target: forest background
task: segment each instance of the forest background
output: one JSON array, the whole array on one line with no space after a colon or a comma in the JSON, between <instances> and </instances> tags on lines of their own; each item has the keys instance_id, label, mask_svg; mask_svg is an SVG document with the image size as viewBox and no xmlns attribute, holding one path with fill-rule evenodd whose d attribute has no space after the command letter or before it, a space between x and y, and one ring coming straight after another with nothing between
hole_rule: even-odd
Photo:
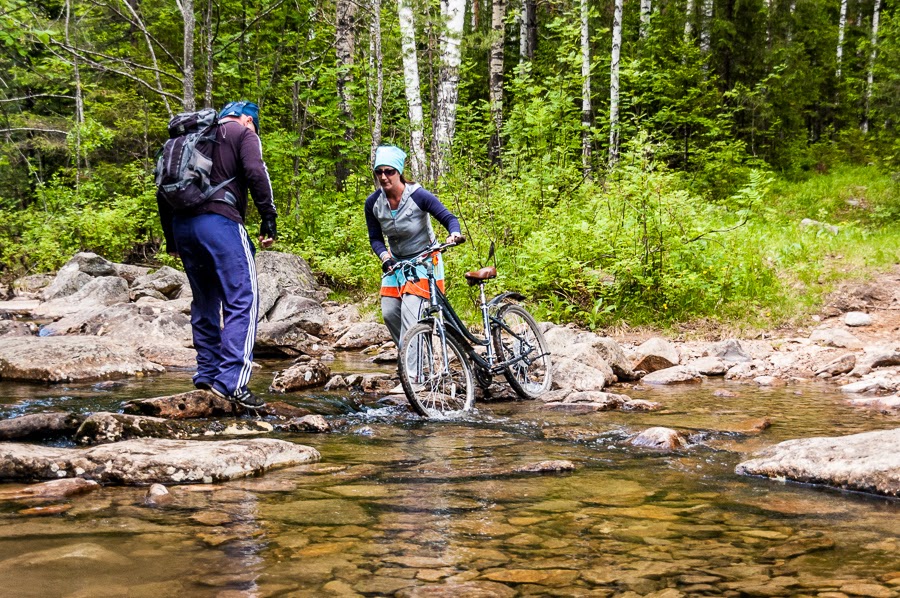
<instances>
[{"instance_id":1,"label":"forest background","mask_svg":"<svg viewBox=\"0 0 900 598\"><path fill-rule=\"evenodd\" d=\"M246 98L261 105L261 136L280 214L278 250L300 253L334 292L357 299L375 295L381 273L366 236L362 202L373 188L370 157L378 143L394 143L409 150L408 174L438 195L461 219L470 242L448 255L450 281L483 264L489 243L496 243L501 286L528 294L539 317L596 326L691 323L776 325L809 312L836 282L895 264L900 256L900 183L895 173L900 165L900 18L892 0L398 0L383 4L379 0L0 0L0 282L57 268L80 249L121 261L178 264L166 255L157 218L152 171L171 114ZM449 291L456 304L473 306L471 293L458 281ZM257 231L251 207L248 228Z\"/></svg>"}]
</instances>

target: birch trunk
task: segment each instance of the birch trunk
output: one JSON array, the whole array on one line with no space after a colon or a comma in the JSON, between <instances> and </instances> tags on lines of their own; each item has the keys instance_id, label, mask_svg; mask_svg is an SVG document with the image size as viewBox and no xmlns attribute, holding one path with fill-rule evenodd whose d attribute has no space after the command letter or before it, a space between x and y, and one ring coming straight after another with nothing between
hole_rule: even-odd
<instances>
[{"instance_id":1,"label":"birch trunk","mask_svg":"<svg viewBox=\"0 0 900 598\"><path fill-rule=\"evenodd\" d=\"M841 78L843 45L846 23L848 0L841 0L841 4L839 21L836 63L837 63L836 76L839 80Z\"/></svg>"},{"instance_id":2,"label":"birch trunk","mask_svg":"<svg viewBox=\"0 0 900 598\"><path fill-rule=\"evenodd\" d=\"M352 84L355 46L354 25L356 13L356 3L352 0L338 0L336 6L336 15L337 19L336 30L337 85L338 105L344 130L343 137L343 142L336 153L336 185L338 191L343 191L345 182L350 173L347 154L352 144L355 135L349 86Z\"/></svg>"},{"instance_id":3,"label":"birch trunk","mask_svg":"<svg viewBox=\"0 0 900 598\"><path fill-rule=\"evenodd\" d=\"M77 57L73 57L73 75L75 87L75 158L76 174L75 183L76 193L78 192L81 172L81 132L84 121L83 100L80 73ZM70 0L66 0L65 7L65 40L67 45L71 46L70 38L71 4Z\"/></svg>"},{"instance_id":4,"label":"birch trunk","mask_svg":"<svg viewBox=\"0 0 900 598\"><path fill-rule=\"evenodd\" d=\"M183 55L183 104L184 110L189 112L196 110L194 74L194 35L195 25L194 4L193 0L177 0L178 6L181 12L184 24Z\"/></svg>"},{"instance_id":5,"label":"birch trunk","mask_svg":"<svg viewBox=\"0 0 900 598\"><path fill-rule=\"evenodd\" d=\"M694 14L694 0L687 0L685 14L684 39L685 43L690 43L693 30L692 21Z\"/></svg>"},{"instance_id":6,"label":"birch trunk","mask_svg":"<svg viewBox=\"0 0 900 598\"><path fill-rule=\"evenodd\" d=\"M489 153L493 161L497 161L500 157L501 135L503 120L503 78L504 56L505 26L504 20L506 5L506 0L492 0L492 11L491 28L492 32L489 67L489 95L491 115L494 127Z\"/></svg>"},{"instance_id":7,"label":"birch trunk","mask_svg":"<svg viewBox=\"0 0 900 598\"><path fill-rule=\"evenodd\" d=\"M536 0L522 0L522 8L520 18L520 63L527 61L533 61L537 38L536 11Z\"/></svg>"},{"instance_id":8,"label":"birch trunk","mask_svg":"<svg viewBox=\"0 0 900 598\"><path fill-rule=\"evenodd\" d=\"M424 147L423 124L423 116L420 92L417 53L415 42L415 24L414 15L410 4L411 0L398 0L398 10L406 96L408 105L410 129L410 166L414 177L421 177L427 170L427 165Z\"/></svg>"},{"instance_id":9,"label":"birch trunk","mask_svg":"<svg viewBox=\"0 0 900 598\"><path fill-rule=\"evenodd\" d=\"M374 97L370 97L370 101L373 107L372 145L370 155L370 163L374 160L375 150L381 144L383 119L383 93L384 89L383 68L383 60L380 18L381 8L381 0L372 0L371 8L372 12L372 20L370 24L370 53L369 60L370 72L375 72L376 79L375 84Z\"/></svg>"},{"instance_id":10,"label":"birch trunk","mask_svg":"<svg viewBox=\"0 0 900 598\"><path fill-rule=\"evenodd\" d=\"M871 37L871 49L867 73L867 82L865 96L865 105L863 122L861 128L864 133L868 133L869 125L869 112L874 76L874 66L877 55L877 51L878 33L880 17L880 10L881 0L875 0L872 22Z\"/></svg>"},{"instance_id":11,"label":"birch trunk","mask_svg":"<svg viewBox=\"0 0 900 598\"><path fill-rule=\"evenodd\" d=\"M590 48L589 25L589 11L588 0L581 0L581 29L582 75L583 82L582 95L582 157L583 173L585 177L589 176L591 169L591 138L590 134L591 122L591 97L590 74Z\"/></svg>"},{"instance_id":12,"label":"birch trunk","mask_svg":"<svg viewBox=\"0 0 900 598\"><path fill-rule=\"evenodd\" d=\"M702 19L700 38L700 43L701 51L705 54L709 54L711 47L711 30L713 14L713 0L703 0L702 9L703 14Z\"/></svg>"},{"instance_id":13,"label":"birch trunk","mask_svg":"<svg viewBox=\"0 0 900 598\"><path fill-rule=\"evenodd\" d=\"M612 39L610 89L610 136L609 159L610 166L614 166L618 161L619 138L619 66L622 31L623 0L615 0Z\"/></svg>"},{"instance_id":14,"label":"birch trunk","mask_svg":"<svg viewBox=\"0 0 900 598\"><path fill-rule=\"evenodd\" d=\"M646 37L649 29L649 23L652 11L652 0L641 0L640 5L640 29L639 34L642 39Z\"/></svg>"},{"instance_id":15,"label":"birch trunk","mask_svg":"<svg viewBox=\"0 0 900 598\"><path fill-rule=\"evenodd\" d=\"M465 0L441 0L442 17L445 24L440 46L442 58L439 78L436 114L434 120L434 137L432 161L433 172L431 177L436 181L445 173L455 131L455 120L458 102L459 68L461 61L461 46L465 17Z\"/></svg>"},{"instance_id":16,"label":"birch trunk","mask_svg":"<svg viewBox=\"0 0 900 598\"><path fill-rule=\"evenodd\" d=\"M791 0L789 6L789 10L790 18L788 22L787 41L790 43L792 40L794 24L794 16L796 8L796 0Z\"/></svg>"},{"instance_id":17,"label":"birch trunk","mask_svg":"<svg viewBox=\"0 0 900 598\"><path fill-rule=\"evenodd\" d=\"M212 16L213 10L213 0L207 0L207 5L204 17L204 36L206 60L205 77L204 106L208 108L212 106L213 75L214 71L213 48Z\"/></svg>"}]
</instances>

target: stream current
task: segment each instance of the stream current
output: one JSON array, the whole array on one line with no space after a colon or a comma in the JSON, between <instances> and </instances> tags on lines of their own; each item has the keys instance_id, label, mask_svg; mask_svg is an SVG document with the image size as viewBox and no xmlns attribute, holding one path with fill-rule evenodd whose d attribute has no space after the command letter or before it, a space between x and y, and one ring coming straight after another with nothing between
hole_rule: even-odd
<instances>
[{"instance_id":1,"label":"stream current","mask_svg":"<svg viewBox=\"0 0 900 598\"><path fill-rule=\"evenodd\" d=\"M733 469L753 451L790 438L843 435L898 426L898 416L850 407L836 389L815 383L767 389L714 380L680 389L624 390L631 397L658 401L665 409L651 413L613 412L577 414L542 411L535 402L476 402L477 411L457 420L425 421L404 408L352 393L295 393L276 398L324 414L335 430L327 434L282 434L275 437L316 447L322 462L222 484L171 487L172 504L153 508L143 505L146 488L110 487L64 501L69 510L41 518L21 513L35 502L0 501L0 596L120 597L441 596L795 596L897 596L900 589L900 501L795 483L737 476ZM0 382L0 418L48 410L117 411L124 400L172 394L190 389L190 373L178 372L114 384L41 386ZM690 434L691 446L676 453L662 453L630 446L628 437L650 426L668 426ZM576 471L556 474L515 473L521 465L559 458L574 462ZM759 417L770 418L773 426L753 437L724 431ZM261 393L284 362L265 362L251 385ZM332 370L361 371L363 362L335 363ZM734 398L713 396L720 387L734 392Z\"/></svg>"}]
</instances>

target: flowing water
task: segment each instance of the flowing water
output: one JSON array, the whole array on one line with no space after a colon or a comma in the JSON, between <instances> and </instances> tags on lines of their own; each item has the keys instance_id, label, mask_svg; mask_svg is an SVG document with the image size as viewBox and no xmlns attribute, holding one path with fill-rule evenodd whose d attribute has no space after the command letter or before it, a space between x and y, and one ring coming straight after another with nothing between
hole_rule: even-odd
<instances>
[{"instance_id":1,"label":"flowing water","mask_svg":"<svg viewBox=\"0 0 900 598\"><path fill-rule=\"evenodd\" d=\"M424 421L401 408L356 395L311 393L287 395L286 401L325 413L336 430L327 435L295 434L278 437L317 448L322 462L219 485L171 487L174 501L165 507L144 507L145 488L110 487L65 501L69 509L55 516L33 517L20 512L36 503L0 501L0 596L219 596L649 596L896 596L900 587L900 501L792 483L735 476L733 468L753 450L790 438L846 434L898 426L898 417L849 407L834 389L814 384L767 390L712 381L688 389L629 391L631 397L655 400L666 406L662 412L569 414L542 412L534 402L477 403L477 412L454 421ZM5 417L52 408L83 411L117 409L122 400L184 391L190 386L188 373L175 373L112 385L40 386L0 383L0 416ZM689 432L692 443L688 449L666 454L629 446L629 435L651 426L668 426ZM572 460L577 470L560 474L516 473L521 465L552 459ZM771 418L773 426L755 437L725 432L761 416ZM270 364L253 379L261 392L278 364ZM725 387L739 395L721 399L712 393Z\"/></svg>"}]
</instances>

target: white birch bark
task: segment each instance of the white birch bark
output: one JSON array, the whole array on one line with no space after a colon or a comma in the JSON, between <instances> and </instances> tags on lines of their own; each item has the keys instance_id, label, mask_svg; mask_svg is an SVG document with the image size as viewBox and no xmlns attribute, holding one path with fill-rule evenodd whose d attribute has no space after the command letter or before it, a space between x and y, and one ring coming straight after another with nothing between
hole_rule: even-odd
<instances>
[{"instance_id":1,"label":"white birch bark","mask_svg":"<svg viewBox=\"0 0 900 598\"><path fill-rule=\"evenodd\" d=\"M336 174L337 190L343 190L344 184L350 173L346 153L351 145L355 135L352 107L352 100L349 89L353 79L353 74L355 43L354 25L357 5L353 0L338 0L336 4L336 38L335 45L337 64L337 85L338 105L344 130L343 135L343 143L337 152Z\"/></svg>"},{"instance_id":2,"label":"white birch bark","mask_svg":"<svg viewBox=\"0 0 900 598\"><path fill-rule=\"evenodd\" d=\"M372 0L371 8L372 12L372 19L370 23L370 38L369 71L375 73L376 80L375 84L374 97L370 97L374 114L372 131L372 142L370 156L370 164L374 159L375 150L381 143L382 135L381 131L383 122L383 93L384 89L383 66L383 60L380 18L381 8L381 0Z\"/></svg>"},{"instance_id":3,"label":"white birch bark","mask_svg":"<svg viewBox=\"0 0 900 598\"><path fill-rule=\"evenodd\" d=\"M183 31L183 106L185 111L192 111L196 110L194 74L194 35L195 25L194 4L193 0L175 0L182 15L184 24Z\"/></svg>"},{"instance_id":4,"label":"white birch bark","mask_svg":"<svg viewBox=\"0 0 900 598\"><path fill-rule=\"evenodd\" d=\"M83 99L79 67L77 57L73 57L72 63L73 67L73 75L75 86L75 141L76 193L79 187L81 168L81 132L84 122ZM70 38L70 18L71 4L70 0L66 0L65 7L65 40L67 45L71 45Z\"/></svg>"},{"instance_id":5,"label":"white birch bark","mask_svg":"<svg viewBox=\"0 0 900 598\"><path fill-rule=\"evenodd\" d=\"M847 0L841 0L838 34L837 53L837 60L836 77L839 78L841 77L842 64L843 46L844 37L846 25L847 7L848 3Z\"/></svg>"},{"instance_id":6,"label":"white birch bark","mask_svg":"<svg viewBox=\"0 0 900 598\"><path fill-rule=\"evenodd\" d=\"M590 57L589 16L588 0L581 0L581 41L582 63L581 71L583 83L582 90L582 158L583 173L585 177L589 176L591 169L591 139L590 135L591 117Z\"/></svg>"},{"instance_id":7,"label":"white birch bark","mask_svg":"<svg viewBox=\"0 0 900 598\"><path fill-rule=\"evenodd\" d=\"M618 162L619 138L619 67L622 31L623 0L615 0L612 38L611 61L610 90L610 129L609 162L612 167Z\"/></svg>"},{"instance_id":8,"label":"white birch bark","mask_svg":"<svg viewBox=\"0 0 900 598\"><path fill-rule=\"evenodd\" d=\"M533 60L536 44L536 0L522 0L522 4L520 18L520 63Z\"/></svg>"},{"instance_id":9,"label":"white birch bark","mask_svg":"<svg viewBox=\"0 0 900 598\"><path fill-rule=\"evenodd\" d=\"M791 0L789 5L789 9L790 19L788 25L787 37L787 41L790 43L792 40L794 21L794 17L796 6L796 0Z\"/></svg>"},{"instance_id":10,"label":"white birch bark","mask_svg":"<svg viewBox=\"0 0 900 598\"><path fill-rule=\"evenodd\" d=\"M213 0L207 0L207 5L204 17L204 46L206 57L205 77L204 106L206 108L212 107L212 98L214 67L213 50L213 35L212 24Z\"/></svg>"},{"instance_id":11,"label":"white birch bark","mask_svg":"<svg viewBox=\"0 0 900 598\"><path fill-rule=\"evenodd\" d=\"M522 4L519 16L519 63L521 64L527 60L527 28L526 24L527 20L527 0L522 0Z\"/></svg>"},{"instance_id":12,"label":"white birch bark","mask_svg":"<svg viewBox=\"0 0 900 598\"><path fill-rule=\"evenodd\" d=\"M499 158L501 142L501 133L503 121L503 78L504 58L505 18L506 0L492 0L492 11L491 28L492 32L489 67L489 98L491 115L494 126L494 135L491 145L491 154L494 159Z\"/></svg>"},{"instance_id":13,"label":"white birch bark","mask_svg":"<svg viewBox=\"0 0 900 598\"><path fill-rule=\"evenodd\" d=\"M410 4L411 0L398 0L398 10L406 96L407 100L410 126L410 166L414 176L421 177L427 170L427 162L424 148L423 119L416 48L415 43L415 24L414 15Z\"/></svg>"},{"instance_id":14,"label":"white birch bark","mask_svg":"<svg viewBox=\"0 0 900 598\"><path fill-rule=\"evenodd\" d=\"M873 12L871 35L871 49L867 73L867 82L865 96L865 107L863 123L861 128L864 133L868 133L869 125L869 111L873 85L874 75L874 66L877 55L877 51L878 33L880 17L880 10L881 0L875 0Z\"/></svg>"},{"instance_id":15,"label":"white birch bark","mask_svg":"<svg viewBox=\"0 0 900 598\"><path fill-rule=\"evenodd\" d=\"M459 68L461 61L461 45L465 16L465 0L442 0L441 5L442 17L445 24L440 44L441 56L437 100L437 109L434 121L434 140L432 160L433 173L432 178L436 181L445 173L455 131L455 120L458 102Z\"/></svg>"},{"instance_id":16,"label":"white birch bark","mask_svg":"<svg viewBox=\"0 0 900 598\"><path fill-rule=\"evenodd\" d=\"M645 38L648 32L650 19L652 11L652 0L640 0L640 27L639 34L641 38Z\"/></svg>"},{"instance_id":17,"label":"white birch bark","mask_svg":"<svg viewBox=\"0 0 900 598\"><path fill-rule=\"evenodd\" d=\"M686 5L686 14L684 30L684 39L685 43L690 43L693 30L692 20L694 16L694 0L687 0Z\"/></svg>"},{"instance_id":18,"label":"white birch bark","mask_svg":"<svg viewBox=\"0 0 900 598\"><path fill-rule=\"evenodd\" d=\"M705 54L709 54L711 47L711 31L713 12L713 0L703 0L702 9L703 15L700 36L700 45L701 51Z\"/></svg>"}]
</instances>

